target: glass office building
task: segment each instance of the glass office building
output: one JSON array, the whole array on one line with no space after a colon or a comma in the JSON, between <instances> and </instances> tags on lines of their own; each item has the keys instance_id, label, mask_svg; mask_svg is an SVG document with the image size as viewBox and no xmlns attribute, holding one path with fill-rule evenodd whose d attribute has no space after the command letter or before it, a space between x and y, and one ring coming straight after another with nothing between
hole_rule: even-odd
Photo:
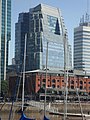
<instances>
[{"instance_id":1,"label":"glass office building","mask_svg":"<svg viewBox=\"0 0 90 120\"><path fill-rule=\"evenodd\" d=\"M46 59L47 41L48 43L48 57L47 68L50 70L63 70L64 68L64 36L66 33L66 54L70 55L69 57L70 59L71 57L70 45L68 44L68 40L67 31L65 27L64 21L62 17L60 9L56 8L43 4L39 4L39 5L35 7L30 9L28 13L21 13L20 12L18 21L16 24L15 48L15 56L16 64L23 64L23 59L24 58L20 59L22 57L21 54L18 53L23 50L22 55L24 54L24 41L22 45L22 40L24 40L24 35L25 37L25 31L28 35L27 40L27 46L26 65L26 70L35 70L39 69L44 70L46 67ZM71 61L71 59L69 61L69 62L71 66L69 66L70 69L72 66ZM30 15L27 17L24 15L26 14ZM23 39L21 39L22 33L23 35ZM21 16L23 16L23 22L21 17ZM70 54L67 53L67 51L69 52L70 50ZM28 18L28 21L24 20ZM23 23L25 23L24 26L23 28Z\"/></svg>"},{"instance_id":2,"label":"glass office building","mask_svg":"<svg viewBox=\"0 0 90 120\"><path fill-rule=\"evenodd\" d=\"M11 0L0 0L0 80L6 80L6 74L8 62L8 50L9 40L11 40Z\"/></svg>"},{"instance_id":3,"label":"glass office building","mask_svg":"<svg viewBox=\"0 0 90 120\"><path fill-rule=\"evenodd\" d=\"M86 15L84 19L83 17L80 23L79 27L75 28L74 31L74 69L82 70L86 73L90 73L90 22L89 17L86 13Z\"/></svg>"},{"instance_id":4,"label":"glass office building","mask_svg":"<svg viewBox=\"0 0 90 120\"><path fill-rule=\"evenodd\" d=\"M17 68L17 70L21 71L19 70L22 69L23 63L24 53L25 39L25 34L28 33L29 29L29 13L20 13L18 19L18 23L15 24L15 61Z\"/></svg>"}]
</instances>

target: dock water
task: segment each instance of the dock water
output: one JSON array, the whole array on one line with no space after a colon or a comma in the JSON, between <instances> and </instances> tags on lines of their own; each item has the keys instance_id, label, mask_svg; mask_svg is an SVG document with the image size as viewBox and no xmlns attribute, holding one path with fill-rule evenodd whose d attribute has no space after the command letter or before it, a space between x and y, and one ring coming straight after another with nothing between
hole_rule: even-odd
<instances>
[{"instance_id":1,"label":"dock water","mask_svg":"<svg viewBox=\"0 0 90 120\"><path fill-rule=\"evenodd\" d=\"M31 118L36 118L36 120L42 120L43 116L44 113L42 108L36 107L35 106L36 103L33 102L34 106L30 104L32 103L28 102L29 106L24 110L26 111L24 111L27 116ZM9 115L11 103L6 103L3 107L1 111L0 112L0 116L2 120L8 120L7 117L8 119ZM73 113L80 114L80 109L78 103L68 103L68 113L72 113L73 115ZM20 103L15 103L17 104L14 104L12 116L13 120L18 120L20 117L20 113L16 112L20 109L21 104L20 106ZM56 114L50 114L50 113L48 110L46 114L51 120L63 120L63 114L59 114L55 115ZM56 110L57 110L57 108L59 113L63 113L63 103L51 103L51 107L55 109ZM90 116L89 113L90 115L90 103L82 103L83 113L88 115ZM67 120L82 120L82 117L80 116L71 116L71 115L67 117ZM1 107L3 104L4 103L0 104L0 109ZM47 106L50 107L49 103ZM85 119L88 120L90 120L90 118L89 116L89 119ZM39 102L38 105L36 106L39 106Z\"/></svg>"}]
</instances>

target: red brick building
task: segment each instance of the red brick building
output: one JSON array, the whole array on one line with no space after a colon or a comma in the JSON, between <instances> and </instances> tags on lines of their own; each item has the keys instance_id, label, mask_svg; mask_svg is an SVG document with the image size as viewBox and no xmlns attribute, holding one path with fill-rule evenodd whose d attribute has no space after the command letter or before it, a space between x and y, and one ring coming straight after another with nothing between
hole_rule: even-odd
<instances>
[{"instance_id":1,"label":"red brick building","mask_svg":"<svg viewBox=\"0 0 90 120\"><path fill-rule=\"evenodd\" d=\"M63 87L64 89L66 78L64 82L64 72L62 71L49 71L48 69L47 78L47 83L46 80L46 75L45 71L37 70L35 71L30 71L26 72L26 77L25 82L26 80L25 84L25 88L28 92L28 94L33 94L37 93L40 89L41 87L45 87L45 83L46 85L46 87L49 88L54 88L63 89ZM83 90L90 94L90 79L89 75L87 75L83 73L68 72L68 89L70 89L74 90L76 88L80 88L78 89ZM14 77L10 77L9 82L9 86L10 90L9 92L10 94L13 90L11 89L14 89L16 83L15 80L16 82L16 77L12 76Z\"/></svg>"}]
</instances>

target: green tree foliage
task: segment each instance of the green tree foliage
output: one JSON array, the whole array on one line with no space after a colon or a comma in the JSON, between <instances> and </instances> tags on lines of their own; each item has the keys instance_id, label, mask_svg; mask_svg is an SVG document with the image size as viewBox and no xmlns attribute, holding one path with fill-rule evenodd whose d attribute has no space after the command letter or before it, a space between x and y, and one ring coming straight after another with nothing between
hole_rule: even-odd
<instances>
[{"instance_id":1,"label":"green tree foliage","mask_svg":"<svg viewBox=\"0 0 90 120\"><path fill-rule=\"evenodd\" d=\"M8 85L8 81L6 80L2 80L1 83L1 92L3 96L6 96L8 92L9 86Z\"/></svg>"}]
</instances>

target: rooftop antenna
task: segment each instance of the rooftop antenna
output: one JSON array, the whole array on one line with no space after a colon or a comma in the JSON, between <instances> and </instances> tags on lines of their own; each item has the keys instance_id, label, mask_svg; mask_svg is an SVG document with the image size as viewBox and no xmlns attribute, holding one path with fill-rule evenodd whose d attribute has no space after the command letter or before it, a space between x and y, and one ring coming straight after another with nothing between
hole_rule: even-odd
<instances>
[{"instance_id":1,"label":"rooftop antenna","mask_svg":"<svg viewBox=\"0 0 90 120\"><path fill-rule=\"evenodd\" d=\"M89 0L87 0L87 8L86 17L85 15L86 22L89 22Z\"/></svg>"},{"instance_id":2,"label":"rooftop antenna","mask_svg":"<svg viewBox=\"0 0 90 120\"><path fill-rule=\"evenodd\" d=\"M87 15L89 12L89 0L87 0Z\"/></svg>"}]
</instances>

